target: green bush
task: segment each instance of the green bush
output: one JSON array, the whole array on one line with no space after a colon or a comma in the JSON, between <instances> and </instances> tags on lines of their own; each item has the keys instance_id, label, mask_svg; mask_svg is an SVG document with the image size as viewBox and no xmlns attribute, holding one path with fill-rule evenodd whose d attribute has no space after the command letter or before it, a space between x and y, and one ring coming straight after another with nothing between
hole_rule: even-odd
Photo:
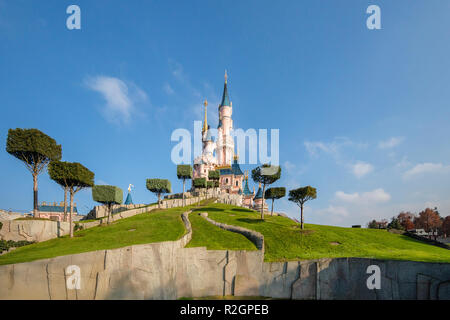
<instances>
[{"instance_id":1,"label":"green bush","mask_svg":"<svg viewBox=\"0 0 450 320\"><path fill-rule=\"evenodd\" d=\"M84 228L84 226L78 223L77 222L74 226L74 232L78 231L79 230L83 230Z\"/></svg>"},{"instance_id":2,"label":"green bush","mask_svg":"<svg viewBox=\"0 0 450 320\"><path fill-rule=\"evenodd\" d=\"M11 248L16 247L16 248L35 243L33 242L35 241L24 241L26 240L17 241L7 240L9 241L4 240L0 240L0 255L3 251L7 251Z\"/></svg>"},{"instance_id":3,"label":"green bush","mask_svg":"<svg viewBox=\"0 0 450 320\"><path fill-rule=\"evenodd\" d=\"M190 179L192 178L193 170L191 165L177 165L177 177L180 179Z\"/></svg>"},{"instance_id":4,"label":"green bush","mask_svg":"<svg viewBox=\"0 0 450 320\"><path fill-rule=\"evenodd\" d=\"M286 194L286 188L284 187L274 187L266 190L265 194L265 198L268 199L279 199L285 196Z\"/></svg>"},{"instance_id":5,"label":"green bush","mask_svg":"<svg viewBox=\"0 0 450 320\"><path fill-rule=\"evenodd\" d=\"M207 184L206 178L198 178L193 180L194 184L195 189L196 188L201 188L199 189L206 188Z\"/></svg>"},{"instance_id":6,"label":"green bush","mask_svg":"<svg viewBox=\"0 0 450 320\"><path fill-rule=\"evenodd\" d=\"M216 181L214 180L219 180L220 178L220 171L218 170L212 170L208 172L208 179L211 180Z\"/></svg>"},{"instance_id":7,"label":"green bush","mask_svg":"<svg viewBox=\"0 0 450 320\"><path fill-rule=\"evenodd\" d=\"M171 185L170 181L166 179L147 179L146 182L146 186L148 190L152 192L157 194L160 193L170 193L172 192Z\"/></svg>"},{"instance_id":8,"label":"green bush","mask_svg":"<svg viewBox=\"0 0 450 320\"><path fill-rule=\"evenodd\" d=\"M92 189L92 196L94 201L99 202L105 204L121 204L123 200L123 192L121 188L115 186L105 185L95 185Z\"/></svg>"},{"instance_id":9,"label":"green bush","mask_svg":"<svg viewBox=\"0 0 450 320\"><path fill-rule=\"evenodd\" d=\"M1 230L3 225L1 221L0 224L0 230Z\"/></svg>"}]
</instances>

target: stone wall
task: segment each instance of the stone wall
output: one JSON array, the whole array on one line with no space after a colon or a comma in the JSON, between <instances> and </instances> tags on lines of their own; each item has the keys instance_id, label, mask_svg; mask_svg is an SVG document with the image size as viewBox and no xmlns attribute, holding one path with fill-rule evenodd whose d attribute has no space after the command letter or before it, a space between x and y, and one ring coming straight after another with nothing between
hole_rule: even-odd
<instances>
[{"instance_id":1,"label":"stone wall","mask_svg":"<svg viewBox=\"0 0 450 320\"><path fill-rule=\"evenodd\" d=\"M36 220L31 219L27 220L18 220L2 221L3 226L0 230L0 240L8 240L19 241L23 240L40 242L68 234L70 230L69 222L61 222L46 220Z\"/></svg>"},{"instance_id":2,"label":"stone wall","mask_svg":"<svg viewBox=\"0 0 450 320\"><path fill-rule=\"evenodd\" d=\"M229 295L244 296L261 296L290 299L450 299L450 264L351 258L328 259L267 263L263 261L263 251L255 251L207 250L203 247L193 248L184 248L191 238L192 234L187 212L182 216L187 232L180 240L132 246L117 249L97 251L59 257L20 264L0 266L0 299L177 299L183 297L199 297ZM366 285L369 275L366 268L371 265L379 265L381 278L381 289L369 290ZM66 285L71 276L65 273L66 267L74 265L80 268L80 289L71 289Z\"/></svg>"},{"instance_id":3,"label":"stone wall","mask_svg":"<svg viewBox=\"0 0 450 320\"><path fill-rule=\"evenodd\" d=\"M224 224L225 223L220 223L209 218L208 217L208 212L204 212L200 214L204 218L209 222L225 230L241 234L245 236L247 238L252 242L254 243L258 250L260 250L264 253L264 236L260 233L253 230L250 230L242 227Z\"/></svg>"}]
</instances>

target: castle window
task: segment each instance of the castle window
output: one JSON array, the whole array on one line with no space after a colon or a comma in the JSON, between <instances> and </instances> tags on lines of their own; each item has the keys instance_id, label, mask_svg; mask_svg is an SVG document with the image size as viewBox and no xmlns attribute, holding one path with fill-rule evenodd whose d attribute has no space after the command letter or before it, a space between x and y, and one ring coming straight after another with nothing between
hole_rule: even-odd
<instances>
[{"instance_id":1,"label":"castle window","mask_svg":"<svg viewBox=\"0 0 450 320\"><path fill-rule=\"evenodd\" d=\"M226 178L225 181L226 184L228 184L228 178Z\"/></svg>"},{"instance_id":2,"label":"castle window","mask_svg":"<svg viewBox=\"0 0 450 320\"><path fill-rule=\"evenodd\" d=\"M236 186L239 186L239 182L237 180L236 182Z\"/></svg>"}]
</instances>

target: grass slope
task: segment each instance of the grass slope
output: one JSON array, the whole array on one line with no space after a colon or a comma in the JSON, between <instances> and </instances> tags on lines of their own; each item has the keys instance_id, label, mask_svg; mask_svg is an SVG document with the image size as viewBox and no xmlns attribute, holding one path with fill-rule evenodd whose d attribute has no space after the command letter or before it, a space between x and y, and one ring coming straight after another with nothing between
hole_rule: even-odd
<instances>
[{"instance_id":1,"label":"grass slope","mask_svg":"<svg viewBox=\"0 0 450 320\"><path fill-rule=\"evenodd\" d=\"M197 211L208 212L210 218L219 222L240 226L257 231L263 234L265 238L265 261L272 261L306 259L315 259L329 257L358 257L384 259L394 259L433 262L450 262L450 250L441 248L424 243L403 235L393 234L383 230L346 228L329 226L306 224L305 230L301 231L298 224L290 219L278 216L267 216L264 222L260 220L259 213L239 207L221 204L211 204Z\"/></svg>"},{"instance_id":2,"label":"grass slope","mask_svg":"<svg viewBox=\"0 0 450 320\"><path fill-rule=\"evenodd\" d=\"M4 255L0 256L0 265L25 262L90 251L118 248L132 245L156 242L176 240L184 236L185 230L181 217L181 213L187 210L186 206L185 208L176 208L164 210L155 210L150 213L145 213L141 214L115 222L109 226L101 226L95 227L85 230L77 231L72 239L67 236L46 241L22 247Z\"/></svg>"},{"instance_id":3,"label":"grass slope","mask_svg":"<svg viewBox=\"0 0 450 320\"><path fill-rule=\"evenodd\" d=\"M210 250L256 250L255 245L244 236L240 234L224 230L214 225L207 221L196 212L189 215L189 219L191 223L193 232L192 239L187 245L186 247L206 247Z\"/></svg>"}]
</instances>

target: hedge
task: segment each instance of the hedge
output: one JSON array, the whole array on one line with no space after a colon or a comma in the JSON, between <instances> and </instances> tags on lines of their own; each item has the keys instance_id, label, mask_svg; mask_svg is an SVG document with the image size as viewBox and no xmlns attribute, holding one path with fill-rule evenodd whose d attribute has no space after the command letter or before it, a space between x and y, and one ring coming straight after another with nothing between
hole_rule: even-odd
<instances>
[{"instance_id":1,"label":"hedge","mask_svg":"<svg viewBox=\"0 0 450 320\"><path fill-rule=\"evenodd\" d=\"M115 186L105 185L95 185L92 189L92 196L94 201L99 202L105 204L121 204L123 200L123 192L121 188Z\"/></svg>"},{"instance_id":2,"label":"hedge","mask_svg":"<svg viewBox=\"0 0 450 320\"><path fill-rule=\"evenodd\" d=\"M193 170L191 165L177 165L177 177L180 179L191 179L193 174Z\"/></svg>"},{"instance_id":3,"label":"hedge","mask_svg":"<svg viewBox=\"0 0 450 320\"><path fill-rule=\"evenodd\" d=\"M171 183L169 180L165 179L147 179L146 182L146 186L148 190L154 193L171 193L172 191L171 187Z\"/></svg>"}]
</instances>

